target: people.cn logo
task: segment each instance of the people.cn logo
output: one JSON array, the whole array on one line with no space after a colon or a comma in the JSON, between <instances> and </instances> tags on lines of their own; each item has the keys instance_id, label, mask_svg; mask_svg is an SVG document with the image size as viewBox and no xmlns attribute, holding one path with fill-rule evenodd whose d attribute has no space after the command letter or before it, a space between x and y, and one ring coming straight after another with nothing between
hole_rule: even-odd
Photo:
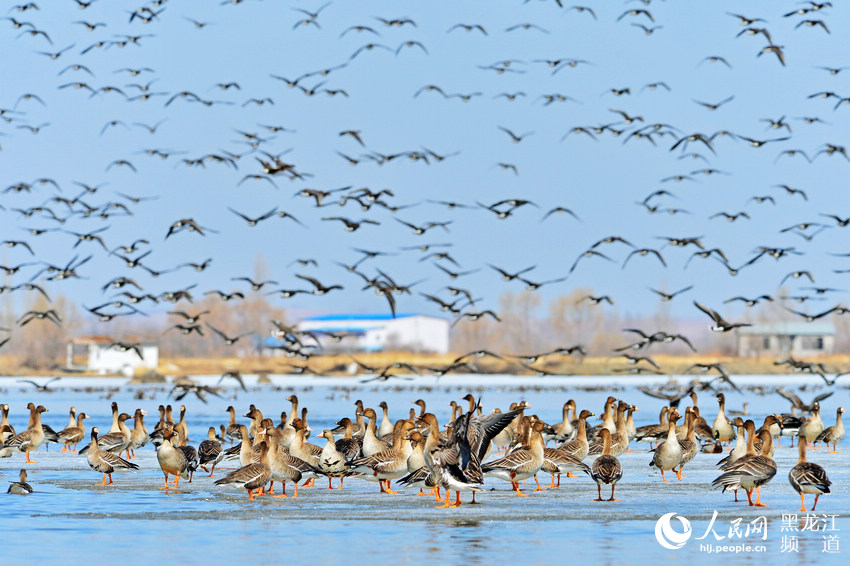
<instances>
[{"instance_id":1,"label":"people.cn logo","mask_svg":"<svg viewBox=\"0 0 850 566\"><path fill-rule=\"evenodd\" d=\"M671 550L676 550L682 548L691 536L692 530L688 519L673 512L671 512L660 517L656 523L655 530L655 535L658 542L661 546ZM680 521L684 530L680 532L673 529L671 522L674 517Z\"/></svg>"}]
</instances>

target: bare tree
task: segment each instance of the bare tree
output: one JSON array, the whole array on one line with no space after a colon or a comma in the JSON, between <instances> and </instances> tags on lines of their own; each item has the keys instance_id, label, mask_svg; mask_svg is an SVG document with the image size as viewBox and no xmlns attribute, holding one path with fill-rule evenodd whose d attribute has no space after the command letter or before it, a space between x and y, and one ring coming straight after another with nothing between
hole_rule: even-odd
<instances>
[{"instance_id":1,"label":"bare tree","mask_svg":"<svg viewBox=\"0 0 850 566\"><path fill-rule=\"evenodd\" d=\"M541 299L537 293L530 291L524 291L520 293L505 292L499 298L501 323L497 329L496 342L490 347L497 347L501 352L526 354L537 351L543 347L542 340L544 321L534 316L541 303Z\"/></svg>"},{"instance_id":2,"label":"bare tree","mask_svg":"<svg viewBox=\"0 0 850 566\"><path fill-rule=\"evenodd\" d=\"M59 366L64 360L68 339L75 331L81 327L81 317L79 309L63 295L58 295L51 303L43 296L39 294L33 296L26 306L26 311L45 311L52 309L56 311L61 322L58 324L46 319L34 319L22 327L16 328L11 342L12 352L20 357L21 366L32 369L47 369Z\"/></svg>"},{"instance_id":3,"label":"bare tree","mask_svg":"<svg viewBox=\"0 0 850 566\"><path fill-rule=\"evenodd\" d=\"M578 288L568 295L558 297L549 303L549 321L555 336L556 344L588 344L591 349L590 353L599 353L596 345L593 344L595 338L605 327L605 315L603 309L598 305L594 305L590 302L581 300L582 298L593 294L592 290L587 288Z\"/></svg>"}]
</instances>

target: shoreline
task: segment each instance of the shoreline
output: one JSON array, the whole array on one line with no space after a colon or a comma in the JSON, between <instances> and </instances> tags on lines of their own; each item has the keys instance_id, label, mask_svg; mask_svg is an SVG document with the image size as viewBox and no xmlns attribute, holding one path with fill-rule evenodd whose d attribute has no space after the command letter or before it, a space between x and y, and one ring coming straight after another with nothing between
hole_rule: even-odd
<instances>
[{"instance_id":1,"label":"shoreline","mask_svg":"<svg viewBox=\"0 0 850 566\"><path fill-rule=\"evenodd\" d=\"M38 369L29 368L19 364L15 356L0 356L0 378L57 376L68 377L132 377L142 382L155 382L165 377L175 377L183 375L220 375L231 370L245 374L270 375L312 375L334 377L356 377L373 373L377 375L390 364L403 363L419 368L423 376L435 374L434 369L448 367L463 354L428 355L405 352L378 353L338 354L316 357L306 362L297 362L285 357L161 358L156 371L137 369L132 373L114 372L99 372L57 367ZM465 359L475 367L475 371L456 371L447 375L499 374L534 377L559 376L609 376L638 377L685 375L702 376L718 376L718 372L714 370L706 372L694 367L695 364L720 364L729 375L792 375L809 372L790 371L787 365L778 363L777 359L755 358L715 355L665 355L652 356L660 370L645 362L630 364L622 356L590 356L579 359L559 356L550 356L524 366L520 360L508 357L501 359L490 357ZM844 354L805 359L810 363L823 365L829 374L850 370L850 356ZM400 368L394 374L413 374L408 370ZM377 370L372 372L365 371L358 363ZM536 373L530 367L541 371Z\"/></svg>"}]
</instances>

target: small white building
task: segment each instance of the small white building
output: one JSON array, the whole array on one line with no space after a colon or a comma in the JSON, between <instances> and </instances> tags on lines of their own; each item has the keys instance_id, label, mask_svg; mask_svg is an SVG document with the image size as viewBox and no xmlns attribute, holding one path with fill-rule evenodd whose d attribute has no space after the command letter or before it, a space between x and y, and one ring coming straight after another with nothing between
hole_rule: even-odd
<instances>
[{"instance_id":1,"label":"small white building","mask_svg":"<svg viewBox=\"0 0 850 566\"><path fill-rule=\"evenodd\" d=\"M738 329L738 355L744 357L757 357L761 355L780 356L815 356L832 355L834 348L834 340L835 328L833 324L826 322L790 322L786 323L778 323L756 324Z\"/></svg>"},{"instance_id":2,"label":"small white building","mask_svg":"<svg viewBox=\"0 0 850 566\"><path fill-rule=\"evenodd\" d=\"M74 339L67 345L67 367L87 371L93 371L103 373L114 373L118 372L133 373L137 368L155 370L158 365L158 345L153 343L142 343L131 340L120 342L105 336L88 336Z\"/></svg>"},{"instance_id":3,"label":"small white building","mask_svg":"<svg viewBox=\"0 0 850 566\"><path fill-rule=\"evenodd\" d=\"M400 350L443 354L449 352L449 339L450 321L441 318L410 313L400 313L395 316L383 314L334 314L311 317L300 321L297 325L298 330L312 332L326 351L362 351L371 352Z\"/></svg>"}]
</instances>

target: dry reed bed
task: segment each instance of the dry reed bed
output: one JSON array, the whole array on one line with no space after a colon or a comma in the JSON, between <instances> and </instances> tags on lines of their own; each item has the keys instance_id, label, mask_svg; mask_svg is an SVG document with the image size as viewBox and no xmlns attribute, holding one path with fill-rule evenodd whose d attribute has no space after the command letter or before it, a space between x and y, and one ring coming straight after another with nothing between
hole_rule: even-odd
<instances>
[{"instance_id":1,"label":"dry reed bed","mask_svg":"<svg viewBox=\"0 0 850 566\"><path fill-rule=\"evenodd\" d=\"M347 353L317 357L304 361L283 357L161 358L157 373L167 376L188 375L216 375L229 371L278 374L298 373L297 367L307 367L318 374L339 376L353 374L357 363ZM686 373L701 374L698 369L690 369L693 364L719 363L731 374L790 374L787 365L777 365L775 358L741 358L706 354L685 356L663 355L652 356L665 375L677 375ZM550 356L539 360L531 366L558 375L599 375L628 374L629 368L644 367L651 373L654 368L644 361L637 366L627 364L624 358L616 356L597 356L581 358ZM358 353L354 357L366 366L381 369L391 364L400 362L423 368L437 368L449 366L460 354L433 355L404 352L383 352L379 353ZM475 365L479 373L535 375L517 360L506 358L502 360L490 357L470 358L465 360ZM0 356L0 376L79 375L94 376L92 372L64 372L59 368L36 370L22 366L16 356ZM822 363L830 373L850 370L850 355L835 355L830 357L812 358L806 361ZM392 373L407 373L403 368Z\"/></svg>"}]
</instances>

